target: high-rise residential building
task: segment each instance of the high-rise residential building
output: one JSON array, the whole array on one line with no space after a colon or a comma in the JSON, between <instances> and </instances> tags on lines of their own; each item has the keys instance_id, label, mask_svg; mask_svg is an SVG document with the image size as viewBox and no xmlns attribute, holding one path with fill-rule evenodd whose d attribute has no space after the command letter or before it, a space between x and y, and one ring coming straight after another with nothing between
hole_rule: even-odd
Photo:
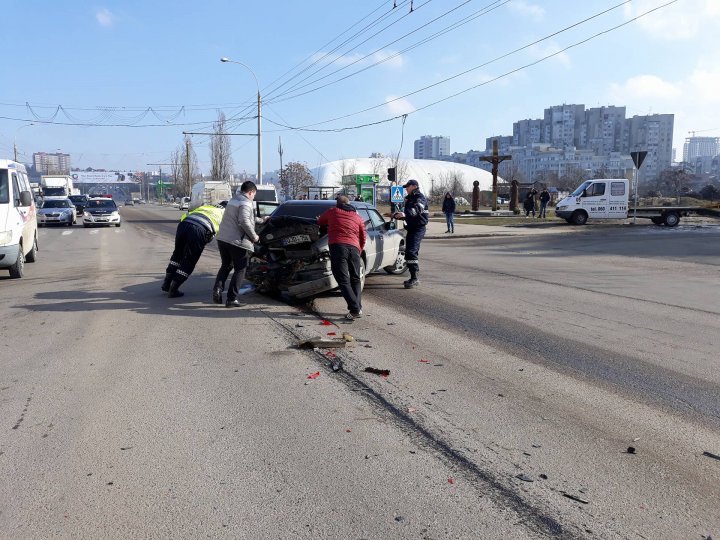
<instances>
[{"instance_id":1,"label":"high-rise residential building","mask_svg":"<svg viewBox=\"0 0 720 540\"><path fill-rule=\"evenodd\" d=\"M33 163L36 173L41 174L69 174L71 168L70 155L63 153L53 153L37 152L33 154Z\"/></svg>"},{"instance_id":2,"label":"high-rise residential building","mask_svg":"<svg viewBox=\"0 0 720 540\"><path fill-rule=\"evenodd\" d=\"M514 145L514 136L495 136L486 138L486 146L485 148L486 152L493 152L493 141L496 140L498 141L498 152L502 154L507 153L508 149Z\"/></svg>"},{"instance_id":3,"label":"high-rise residential building","mask_svg":"<svg viewBox=\"0 0 720 540\"><path fill-rule=\"evenodd\" d=\"M426 135L415 141L414 144L414 159L440 159L443 157L450 155L450 139L447 137Z\"/></svg>"},{"instance_id":4,"label":"high-rise residential building","mask_svg":"<svg viewBox=\"0 0 720 540\"><path fill-rule=\"evenodd\" d=\"M533 144L541 143L543 140L544 128L542 119L526 119L513 123L513 146L530 146Z\"/></svg>"},{"instance_id":5,"label":"high-rise residential building","mask_svg":"<svg viewBox=\"0 0 720 540\"><path fill-rule=\"evenodd\" d=\"M583 139L584 117L585 109L584 105L569 105L563 104L545 109L543 121L544 132L542 142L547 143L559 148L572 147L583 148Z\"/></svg>"},{"instance_id":6,"label":"high-rise residential building","mask_svg":"<svg viewBox=\"0 0 720 540\"><path fill-rule=\"evenodd\" d=\"M683 162L694 162L696 158L703 157L714 157L720 153L720 137L687 137L685 141L683 149Z\"/></svg>"},{"instance_id":7,"label":"high-rise residential building","mask_svg":"<svg viewBox=\"0 0 720 540\"><path fill-rule=\"evenodd\" d=\"M629 153L635 151L647 151L648 153L638 173L639 183L657 178L660 173L671 166L672 158L672 145L674 121L674 114L654 114L645 116L635 116L625 120L622 141L622 153Z\"/></svg>"},{"instance_id":8,"label":"high-rise residential building","mask_svg":"<svg viewBox=\"0 0 720 540\"><path fill-rule=\"evenodd\" d=\"M586 109L585 114L584 140L581 147L593 150L597 155L603 155L619 151L621 146L623 128L625 119L626 111L625 107L608 106Z\"/></svg>"}]
</instances>

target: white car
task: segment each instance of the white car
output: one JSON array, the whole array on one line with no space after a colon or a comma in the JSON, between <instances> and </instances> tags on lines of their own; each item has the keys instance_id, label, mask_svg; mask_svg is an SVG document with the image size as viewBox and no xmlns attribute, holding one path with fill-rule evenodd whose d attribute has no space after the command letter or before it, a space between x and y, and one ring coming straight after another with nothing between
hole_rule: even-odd
<instances>
[{"instance_id":1,"label":"white car","mask_svg":"<svg viewBox=\"0 0 720 540\"><path fill-rule=\"evenodd\" d=\"M190 197L183 197L180 202L179 205L179 210L188 210L191 199Z\"/></svg>"},{"instance_id":2,"label":"white car","mask_svg":"<svg viewBox=\"0 0 720 540\"><path fill-rule=\"evenodd\" d=\"M110 226L121 227L121 218L118 207L112 198L108 197L97 197L88 199L83 215L83 227L106 226Z\"/></svg>"},{"instance_id":3,"label":"white car","mask_svg":"<svg viewBox=\"0 0 720 540\"><path fill-rule=\"evenodd\" d=\"M331 272L328 239L317 223L317 216L336 205L335 200L291 200L279 205L268 220L258 231L260 240L248 265L247 279L257 285L261 292L282 292L293 298L307 298L339 287ZM407 270L405 255L405 231L396 229L394 221L386 221L372 204L361 202L351 202L365 222L367 237L365 248L361 254L361 277L363 286L367 275L381 269L391 274L404 274Z\"/></svg>"}]
</instances>

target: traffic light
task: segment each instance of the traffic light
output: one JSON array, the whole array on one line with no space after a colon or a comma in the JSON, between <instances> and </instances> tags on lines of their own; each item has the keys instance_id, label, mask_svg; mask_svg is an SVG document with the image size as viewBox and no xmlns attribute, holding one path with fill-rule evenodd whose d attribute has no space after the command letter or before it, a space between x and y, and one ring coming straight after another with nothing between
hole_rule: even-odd
<instances>
[{"instance_id":1,"label":"traffic light","mask_svg":"<svg viewBox=\"0 0 720 540\"><path fill-rule=\"evenodd\" d=\"M388 181L392 183L396 182L396 167L392 167L387 169L388 177Z\"/></svg>"}]
</instances>

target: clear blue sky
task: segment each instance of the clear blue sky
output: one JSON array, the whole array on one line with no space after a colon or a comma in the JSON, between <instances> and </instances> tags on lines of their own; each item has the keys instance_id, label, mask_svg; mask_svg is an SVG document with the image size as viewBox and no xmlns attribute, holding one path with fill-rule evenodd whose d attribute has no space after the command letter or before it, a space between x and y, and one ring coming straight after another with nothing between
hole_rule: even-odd
<instances>
[{"instance_id":1,"label":"clear blue sky","mask_svg":"<svg viewBox=\"0 0 720 540\"><path fill-rule=\"evenodd\" d=\"M264 170L278 168L278 136L282 136L285 161L302 161L313 167L326 160L399 151L402 133L400 120L336 133L287 131L269 121L305 126L377 106L369 111L313 127L337 128L381 121L408 112L401 155L412 158L412 140L425 134L450 136L452 152L483 148L486 136L512 133L513 120L541 117L545 107L565 103L627 106L627 114L675 113L675 143L680 157L687 130L708 130L697 135L720 136L720 65L717 61L720 29L720 3L716 0L681 0L624 27L429 108L416 109L519 68L667 2L663 0L635 0L600 17L433 88L396 101L388 101L490 61L621 3L617 1L517 0L414 0L414 12L409 15L409 0L397 0L398 7L390 14L393 1L283 0L261 2L168 0L71 0L4 0L0 55L5 72L0 104L0 154L10 157L15 139L23 160L29 161L33 151L70 152L74 166L151 171L147 163L167 162L172 151L182 143L182 131L206 131L221 109L229 116L253 116L256 85L249 72L239 65L219 63L222 55L248 64L258 77L264 97ZM296 98L280 101L282 92L309 90L398 52L489 7L497 8L447 33L343 81ZM233 136L234 170L256 171L256 139ZM350 41L280 89L273 80L288 81L286 72L310 57L317 58L350 37ZM194 137L201 169L208 173L209 153L206 137ZM352 66L301 90L296 88L356 61ZM240 132L255 132L254 119L231 128ZM164 125L160 127L110 127L127 123ZM100 127L69 126L58 123L104 124ZM56 124L26 124L37 117ZM382 21L368 29L361 29L380 17ZM159 117L151 113L139 117L151 106ZM321 68L310 80L299 81ZM52 117L58 104L64 109Z\"/></svg>"}]
</instances>

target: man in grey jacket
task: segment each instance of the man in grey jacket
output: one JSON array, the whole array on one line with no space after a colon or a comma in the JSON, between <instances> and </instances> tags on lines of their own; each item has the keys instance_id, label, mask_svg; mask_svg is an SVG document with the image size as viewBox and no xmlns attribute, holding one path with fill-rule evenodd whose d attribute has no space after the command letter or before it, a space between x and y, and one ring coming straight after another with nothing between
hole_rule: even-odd
<instances>
[{"instance_id":1,"label":"man in grey jacket","mask_svg":"<svg viewBox=\"0 0 720 540\"><path fill-rule=\"evenodd\" d=\"M231 270L235 270L229 282L225 307L237 307L241 305L237 299L239 289L244 279L250 253L254 250L254 243L259 242L259 237L255 231L255 225L265 221L257 217L253 203L257 190L256 184L251 181L246 181L240 187L233 198L227 204L216 238L221 259L221 266L217 274L213 292L213 301L218 304L222 304L222 296L225 284Z\"/></svg>"}]
</instances>

